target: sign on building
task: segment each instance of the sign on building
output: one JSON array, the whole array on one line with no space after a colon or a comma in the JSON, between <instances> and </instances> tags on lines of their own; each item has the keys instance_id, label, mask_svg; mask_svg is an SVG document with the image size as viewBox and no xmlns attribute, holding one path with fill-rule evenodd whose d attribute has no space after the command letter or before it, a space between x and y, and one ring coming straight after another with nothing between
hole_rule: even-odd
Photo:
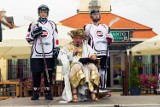
<instances>
[{"instance_id":1,"label":"sign on building","mask_svg":"<svg viewBox=\"0 0 160 107\"><path fill-rule=\"evenodd\" d=\"M113 34L114 41L118 41L129 40L129 31L111 31L112 36Z\"/></svg>"}]
</instances>

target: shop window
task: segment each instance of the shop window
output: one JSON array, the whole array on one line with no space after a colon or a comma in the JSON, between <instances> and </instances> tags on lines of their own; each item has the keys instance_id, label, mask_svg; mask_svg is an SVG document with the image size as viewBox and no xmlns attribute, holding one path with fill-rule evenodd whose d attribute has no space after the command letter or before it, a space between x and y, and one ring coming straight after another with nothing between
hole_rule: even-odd
<instances>
[{"instance_id":1,"label":"shop window","mask_svg":"<svg viewBox=\"0 0 160 107\"><path fill-rule=\"evenodd\" d=\"M10 59L12 60L8 60L8 79L20 79L21 80L25 78L29 78L33 76L32 75L30 68L30 60L28 59ZM56 59L57 66L61 66L62 65L61 62L60 62L57 60ZM55 71L54 74L55 76Z\"/></svg>"},{"instance_id":2,"label":"shop window","mask_svg":"<svg viewBox=\"0 0 160 107\"><path fill-rule=\"evenodd\" d=\"M8 60L8 79L21 79L31 77L30 64L30 63L29 59L10 59L12 60Z\"/></svg>"}]
</instances>

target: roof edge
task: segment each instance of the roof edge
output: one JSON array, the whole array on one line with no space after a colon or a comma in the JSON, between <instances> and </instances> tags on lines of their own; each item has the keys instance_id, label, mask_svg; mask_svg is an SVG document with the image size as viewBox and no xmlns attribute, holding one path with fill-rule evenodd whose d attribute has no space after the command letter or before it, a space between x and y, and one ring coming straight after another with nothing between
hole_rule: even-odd
<instances>
[{"instance_id":1,"label":"roof edge","mask_svg":"<svg viewBox=\"0 0 160 107\"><path fill-rule=\"evenodd\" d=\"M153 29L150 27L137 22L126 18L113 13L108 13L106 14L111 14L118 17L122 18L129 21L133 22L142 26L147 27L147 29ZM103 14L105 13L100 13Z\"/></svg>"}]
</instances>

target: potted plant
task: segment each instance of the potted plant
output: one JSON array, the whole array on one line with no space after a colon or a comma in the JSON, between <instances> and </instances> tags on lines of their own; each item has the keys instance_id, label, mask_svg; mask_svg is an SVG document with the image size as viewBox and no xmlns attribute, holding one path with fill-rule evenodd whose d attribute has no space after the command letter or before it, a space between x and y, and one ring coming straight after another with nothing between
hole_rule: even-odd
<instances>
[{"instance_id":1,"label":"potted plant","mask_svg":"<svg viewBox=\"0 0 160 107\"><path fill-rule=\"evenodd\" d=\"M140 91L141 93L140 89L141 81L140 83L140 78L138 72L138 65L137 61L134 60L132 63L132 68L131 73L129 79L129 87L130 95L140 95Z\"/></svg>"}]
</instances>

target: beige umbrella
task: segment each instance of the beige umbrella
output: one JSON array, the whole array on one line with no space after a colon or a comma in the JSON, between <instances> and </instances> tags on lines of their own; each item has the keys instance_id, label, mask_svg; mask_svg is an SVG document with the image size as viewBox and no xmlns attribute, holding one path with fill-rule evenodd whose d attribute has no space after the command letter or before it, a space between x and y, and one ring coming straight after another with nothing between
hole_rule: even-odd
<instances>
[{"instance_id":1,"label":"beige umbrella","mask_svg":"<svg viewBox=\"0 0 160 107\"><path fill-rule=\"evenodd\" d=\"M71 38L67 33L71 30L73 30L73 28L67 27L60 24L58 24L57 27L58 31L59 45L61 47L70 42L71 42L72 39Z\"/></svg>"},{"instance_id":2,"label":"beige umbrella","mask_svg":"<svg viewBox=\"0 0 160 107\"><path fill-rule=\"evenodd\" d=\"M29 54L31 50L31 46L24 40L5 40L4 42L0 43L0 57L2 57L8 59L16 58L21 59L29 58Z\"/></svg>"},{"instance_id":3,"label":"beige umbrella","mask_svg":"<svg viewBox=\"0 0 160 107\"><path fill-rule=\"evenodd\" d=\"M29 58L29 54L27 53L30 53L31 49L31 45L29 45L25 39L25 37L27 33L27 26L23 26L21 27L20 27L12 29L7 30L3 30L3 40L0 44L0 58L2 57L8 59L16 58L20 59Z\"/></svg>"},{"instance_id":4,"label":"beige umbrella","mask_svg":"<svg viewBox=\"0 0 160 107\"><path fill-rule=\"evenodd\" d=\"M131 48L132 54L133 55L160 55L160 34L150 39L146 40L143 42L138 44Z\"/></svg>"},{"instance_id":5,"label":"beige umbrella","mask_svg":"<svg viewBox=\"0 0 160 107\"><path fill-rule=\"evenodd\" d=\"M31 45L29 45L25 39L27 32L28 26L23 26L21 27L20 27L8 30L3 30L3 40L0 44L0 58L2 57L8 59L16 58L19 59L24 59L29 58L31 51ZM59 36L60 46L63 46L71 41L71 39L67 34L70 30L74 30L71 28L60 25L58 25Z\"/></svg>"}]
</instances>

